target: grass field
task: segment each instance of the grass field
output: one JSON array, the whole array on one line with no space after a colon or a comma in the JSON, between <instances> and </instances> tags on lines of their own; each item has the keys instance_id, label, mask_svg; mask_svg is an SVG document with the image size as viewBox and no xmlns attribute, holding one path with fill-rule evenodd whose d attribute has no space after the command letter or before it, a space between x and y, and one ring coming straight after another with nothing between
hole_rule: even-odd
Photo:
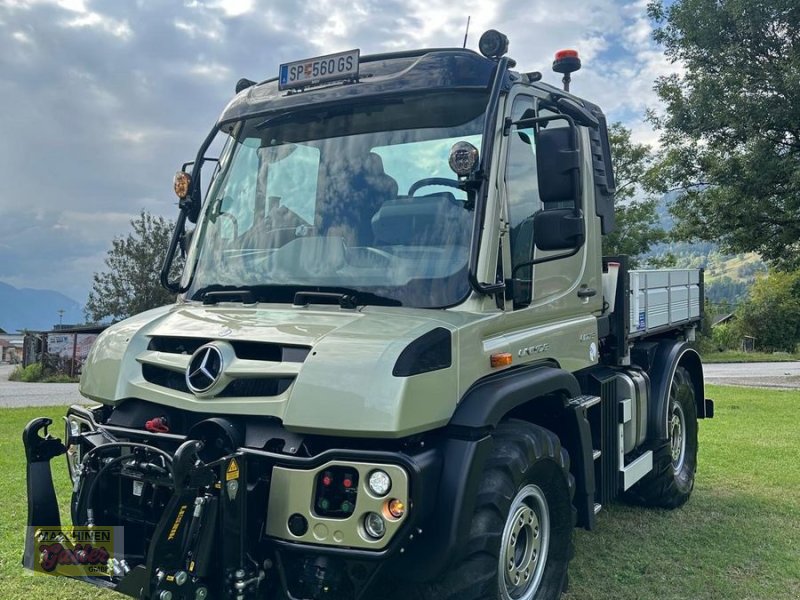
<instances>
[{"instance_id":1,"label":"grass field","mask_svg":"<svg viewBox=\"0 0 800 600\"><path fill-rule=\"evenodd\" d=\"M755 352L723 351L724 352L703 353L703 363L744 363L767 362L789 362L800 361L800 354Z\"/></svg>"},{"instance_id":2,"label":"grass field","mask_svg":"<svg viewBox=\"0 0 800 600\"><path fill-rule=\"evenodd\" d=\"M617 504L600 512L598 528L593 532L577 531L577 554L571 565L570 591L564 600L793 600L800 597L800 444L797 414L800 409L800 392L708 386L707 395L716 399L716 419L701 423L700 465L694 496L684 508L672 512L644 509ZM77 583L25 573L19 565L26 517L25 474L20 435L23 425L33 416L48 415L59 422L64 408L46 409L0 409L0 488L3 492L0 514L0 595L3 600L59 600L124 598ZM62 460L55 461L55 477L64 501L67 497L66 469Z\"/></svg>"}]
</instances>

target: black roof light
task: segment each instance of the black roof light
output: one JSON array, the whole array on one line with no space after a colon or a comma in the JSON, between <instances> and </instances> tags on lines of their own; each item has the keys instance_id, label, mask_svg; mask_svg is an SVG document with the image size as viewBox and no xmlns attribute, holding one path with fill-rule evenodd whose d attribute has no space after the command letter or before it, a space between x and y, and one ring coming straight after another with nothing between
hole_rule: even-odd
<instances>
[{"instance_id":1,"label":"black roof light","mask_svg":"<svg viewBox=\"0 0 800 600\"><path fill-rule=\"evenodd\" d=\"M249 88L256 84L256 82L245 78L240 78L235 86L235 90L237 94L244 90Z\"/></svg>"},{"instance_id":2,"label":"black roof light","mask_svg":"<svg viewBox=\"0 0 800 600\"><path fill-rule=\"evenodd\" d=\"M479 49L481 54L488 58L500 58L508 51L509 41L507 36L496 30L491 29L483 33L479 41Z\"/></svg>"}]
</instances>

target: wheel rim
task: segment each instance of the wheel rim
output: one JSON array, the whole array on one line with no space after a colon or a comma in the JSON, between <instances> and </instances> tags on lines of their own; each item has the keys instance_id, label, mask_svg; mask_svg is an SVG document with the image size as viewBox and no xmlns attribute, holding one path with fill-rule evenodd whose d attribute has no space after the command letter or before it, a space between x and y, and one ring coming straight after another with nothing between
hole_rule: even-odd
<instances>
[{"instance_id":1,"label":"wheel rim","mask_svg":"<svg viewBox=\"0 0 800 600\"><path fill-rule=\"evenodd\" d=\"M512 503L503 532L499 566L499 591L502 600L530 600L536 593L542 580L548 552L550 532L550 522L547 501L542 490L538 486L530 484L521 489Z\"/></svg>"},{"instance_id":2,"label":"wheel rim","mask_svg":"<svg viewBox=\"0 0 800 600\"><path fill-rule=\"evenodd\" d=\"M676 474L681 471L684 465L686 452L685 417L683 409L681 405L676 399L671 402L671 412L669 424L670 440L673 470Z\"/></svg>"}]
</instances>

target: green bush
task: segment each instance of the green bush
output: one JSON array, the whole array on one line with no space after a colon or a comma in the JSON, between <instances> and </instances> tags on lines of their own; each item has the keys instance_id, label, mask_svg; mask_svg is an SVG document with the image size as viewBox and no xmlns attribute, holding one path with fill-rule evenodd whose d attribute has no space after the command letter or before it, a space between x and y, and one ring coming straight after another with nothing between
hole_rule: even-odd
<instances>
[{"instance_id":1,"label":"green bush","mask_svg":"<svg viewBox=\"0 0 800 600\"><path fill-rule=\"evenodd\" d=\"M24 367L16 367L9 377L9 380L13 381L32 382L36 382L41 381L44 375L42 365L39 363L34 363Z\"/></svg>"},{"instance_id":2,"label":"green bush","mask_svg":"<svg viewBox=\"0 0 800 600\"><path fill-rule=\"evenodd\" d=\"M735 350L740 350L742 335L735 323L722 323L714 327L712 331L712 338L714 347L716 351Z\"/></svg>"},{"instance_id":3,"label":"green bush","mask_svg":"<svg viewBox=\"0 0 800 600\"><path fill-rule=\"evenodd\" d=\"M79 381L79 378L75 377L70 377L69 375L62 373L58 373L54 374L48 375L41 379L41 382L46 383L75 383Z\"/></svg>"},{"instance_id":4,"label":"green bush","mask_svg":"<svg viewBox=\"0 0 800 600\"><path fill-rule=\"evenodd\" d=\"M24 368L20 366L16 367L9 376L9 381L32 382L55 383L70 383L77 382L79 378L73 378L66 374L46 371L40 363L34 363Z\"/></svg>"},{"instance_id":5,"label":"green bush","mask_svg":"<svg viewBox=\"0 0 800 600\"><path fill-rule=\"evenodd\" d=\"M741 329L745 334L754 336L757 349L769 352L776 351L794 352L800 340L800 270L792 272L770 272L768 276L759 278L752 286L748 300L740 308L737 313Z\"/></svg>"}]
</instances>

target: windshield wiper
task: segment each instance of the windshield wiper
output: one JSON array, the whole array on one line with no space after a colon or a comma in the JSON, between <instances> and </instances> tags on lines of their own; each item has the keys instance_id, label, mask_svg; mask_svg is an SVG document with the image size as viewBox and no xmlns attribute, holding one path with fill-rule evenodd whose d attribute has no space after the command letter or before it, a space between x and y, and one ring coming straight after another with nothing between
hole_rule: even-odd
<instances>
[{"instance_id":1,"label":"windshield wiper","mask_svg":"<svg viewBox=\"0 0 800 600\"><path fill-rule=\"evenodd\" d=\"M309 304L314 300L322 300L321 304L327 304L337 302L341 308L350 309L355 309L358 305L358 301L355 295L343 293L308 291L300 291L295 293L294 297L293 304L297 306L305 306Z\"/></svg>"},{"instance_id":2,"label":"windshield wiper","mask_svg":"<svg viewBox=\"0 0 800 600\"><path fill-rule=\"evenodd\" d=\"M295 293L293 303L297 306L305 306L315 302L321 304L338 304L341 308L352 309L365 305L399 306L403 305L400 301L373 293L346 288L340 288L336 286L333 291L305 290L300 290Z\"/></svg>"},{"instance_id":3,"label":"windshield wiper","mask_svg":"<svg viewBox=\"0 0 800 600\"><path fill-rule=\"evenodd\" d=\"M240 302L244 304L256 304L257 298L252 289L247 287L240 287L216 285L210 285L197 291L192 298L202 300L204 305L213 305L222 302Z\"/></svg>"}]
</instances>

